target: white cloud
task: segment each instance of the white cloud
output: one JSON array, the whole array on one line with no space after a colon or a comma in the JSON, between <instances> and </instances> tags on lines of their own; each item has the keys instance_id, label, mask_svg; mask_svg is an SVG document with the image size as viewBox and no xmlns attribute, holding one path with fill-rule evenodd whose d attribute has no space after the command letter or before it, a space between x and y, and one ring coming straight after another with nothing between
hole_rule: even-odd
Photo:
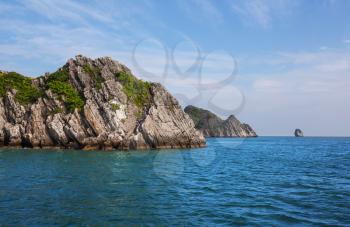
<instances>
[{"instance_id":1,"label":"white cloud","mask_svg":"<svg viewBox=\"0 0 350 227\"><path fill-rule=\"evenodd\" d=\"M320 71L336 72L349 70L350 72L350 56L345 56L342 58L334 60L330 60L329 62L324 62L323 64L319 64L314 67Z\"/></svg>"},{"instance_id":2,"label":"white cloud","mask_svg":"<svg viewBox=\"0 0 350 227\"><path fill-rule=\"evenodd\" d=\"M258 91L271 92L281 91L283 88L283 84L281 81L269 79L257 79L253 84L253 88Z\"/></svg>"},{"instance_id":3,"label":"white cloud","mask_svg":"<svg viewBox=\"0 0 350 227\"><path fill-rule=\"evenodd\" d=\"M192 0L203 12L211 17L215 17L213 18L220 21L223 20L223 16L219 10L218 10L210 0Z\"/></svg>"},{"instance_id":4,"label":"white cloud","mask_svg":"<svg viewBox=\"0 0 350 227\"><path fill-rule=\"evenodd\" d=\"M321 46L320 49L322 51L323 51L327 50L332 49L326 46Z\"/></svg>"},{"instance_id":5,"label":"white cloud","mask_svg":"<svg viewBox=\"0 0 350 227\"><path fill-rule=\"evenodd\" d=\"M184 1L178 0L177 2L181 9L185 11L187 15L188 16L192 19L199 22L203 22L203 18L207 18L206 23L213 24L221 23L223 20L223 15L220 11L211 0L194 0ZM198 13L200 13L200 16L198 16Z\"/></svg>"},{"instance_id":6,"label":"white cloud","mask_svg":"<svg viewBox=\"0 0 350 227\"><path fill-rule=\"evenodd\" d=\"M252 24L256 24L264 28L270 27L275 19L281 16L285 16L285 15L290 13L294 8L296 4L296 1L286 0L246 0L244 1L234 1L230 3L232 10L239 16L240 16L245 23L250 25Z\"/></svg>"},{"instance_id":7,"label":"white cloud","mask_svg":"<svg viewBox=\"0 0 350 227\"><path fill-rule=\"evenodd\" d=\"M292 135L293 130L297 127L301 127L306 131L308 135L320 135L325 136L333 135L346 136L350 135L350 124L349 120L350 112L350 106L346 104L350 97L350 53L344 50L328 49L330 50L321 51L296 53L290 52L278 53L274 56L270 54L269 58L259 56L247 58L253 60L254 66L249 62L243 61L239 68L245 68L247 67L256 69L264 67L270 70L254 70L255 73L242 74L239 78L246 84L252 84L244 89L247 97L247 104L243 110L242 115L242 119L252 124L261 134L270 135ZM280 65L287 65L289 66L278 72L274 71ZM273 125L273 130L269 129L272 123ZM262 59L259 65L259 59Z\"/></svg>"},{"instance_id":8,"label":"white cloud","mask_svg":"<svg viewBox=\"0 0 350 227\"><path fill-rule=\"evenodd\" d=\"M337 68L342 69L347 69L349 64L350 57L350 53L345 49L325 48L319 51L310 51L288 52L283 52L283 51L262 55L241 57L239 62L241 63L240 68L244 67L249 68L262 67L267 68L267 67L275 69L281 67L284 71L286 66L293 69L308 68L314 68L320 70L336 70Z\"/></svg>"},{"instance_id":9,"label":"white cloud","mask_svg":"<svg viewBox=\"0 0 350 227\"><path fill-rule=\"evenodd\" d=\"M61 65L69 58L78 54L82 54L94 57L107 55L117 58L123 61L128 61L125 56L131 52L134 45L140 40L151 35L145 26L138 22L143 21L152 20L152 25L162 27L162 23L150 17L152 10L152 5L147 2L143 3L139 2L137 7L128 2L117 1L109 2L96 2L96 1L80 3L75 1L59 0L45 1L33 0L29 0L17 3L13 2L11 5L0 2L0 9L2 17L0 21L0 34L7 35L0 42L0 68L11 70L18 70L22 73L30 75L41 75L44 65L49 66L47 70L54 70L53 66L57 66ZM143 20L137 21L133 18L141 18ZM123 11L119 6L123 2Z\"/></svg>"},{"instance_id":10,"label":"white cloud","mask_svg":"<svg viewBox=\"0 0 350 227\"><path fill-rule=\"evenodd\" d=\"M263 134L269 134L272 126L266 124L275 123L273 129L276 133L285 134L301 123L306 130L313 134L317 134L317 130L331 134L345 135L350 127L347 123L350 110L346 104L350 97L350 61L350 54L345 51L321 47L322 51L306 52L282 52L256 56L241 56L239 67L243 72L233 83L219 89L220 93L215 100L217 105L224 107L228 104L233 104L240 98L235 88L242 88L247 98L246 106L243 110L242 120L246 121ZM14 70L31 75L41 74L43 68L52 71L71 57L79 53L93 57L110 56L121 61L133 69L137 76L148 79L147 75L133 65L131 59L132 49L138 41L151 35L145 28L133 19L137 17L152 21L153 25L163 28L163 24L151 18L151 13L144 15L148 11L152 12L152 4L146 2L138 7L125 7L126 1L122 11L117 2L108 7L102 1L95 5L87 5L65 0L47 2L31 0L22 2L16 11L10 5L0 2L0 10L2 17L0 21L0 34L6 34L7 39L0 42L0 69ZM162 81L168 89L179 98L182 104L195 104L205 107L215 91L198 90L198 71L195 70L184 77L178 75L170 64L163 82L164 54L161 50L153 48L147 51L142 49L137 58L143 63L144 68L158 76L152 79ZM269 1L249 0L232 3L233 10L247 22L257 24L265 29L272 26L276 17L287 14L291 1ZM231 69L231 59L222 53L214 54L207 58L202 73L202 83L216 83L219 77L224 78ZM190 3L199 8L200 12L218 21L224 17L211 1L195 1ZM177 54L177 63L184 69L194 63L195 52L180 50ZM31 14L40 15L38 21L31 21L21 17L24 11ZM336 123L331 124L330 118L337 119ZM348 44L350 40L343 40Z\"/></svg>"},{"instance_id":11,"label":"white cloud","mask_svg":"<svg viewBox=\"0 0 350 227\"><path fill-rule=\"evenodd\" d=\"M233 3L232 8L232 9L239 14L240 14L247 20L254 20L263 27L266 27L270 25L271 16L270 15L270 8L265 4L261 1L248 1L243 5L245 6L234 5Z\"/></svg>"}]
</instances>

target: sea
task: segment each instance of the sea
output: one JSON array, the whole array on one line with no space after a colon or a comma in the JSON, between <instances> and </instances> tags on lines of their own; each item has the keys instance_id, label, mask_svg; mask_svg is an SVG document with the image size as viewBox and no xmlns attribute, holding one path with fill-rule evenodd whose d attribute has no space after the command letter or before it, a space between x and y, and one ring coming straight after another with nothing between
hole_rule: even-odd
<instances>
[{"instance_id":1,"label":"sea","mask_svg":"<svg viewBox=\"0 0 350 227\"><path fill-rule=\"evenodd\" d=\"M302 138L288 137L260 137L247 139L233 138L208 138L206 148L192 149L137 151L93 151L20 149L0 148L0 226L290 226L350 226L350 138L306 137Z\"/></svg>"}]
</instances>

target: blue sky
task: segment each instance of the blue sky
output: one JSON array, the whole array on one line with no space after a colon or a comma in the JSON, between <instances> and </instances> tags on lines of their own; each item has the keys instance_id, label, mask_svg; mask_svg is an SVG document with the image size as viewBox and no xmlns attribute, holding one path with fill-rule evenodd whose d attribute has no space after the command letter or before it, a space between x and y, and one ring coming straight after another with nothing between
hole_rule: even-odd
<instances>
[{"instance_id":1,"label":"blue sky","mask_svg":"<svg viewBox=\"0 0 350 227\"><path fill-rule=\"evenodd\" d=\"M260 135L290 135L296 127L302 128L306 135L350 136L350 108L348 104L350 97L350 0L272 0L218 1L211 0L155 1L71 1L61 0L41 1L37 0L17 1L8 1L0 0L0 70L17 71L30 76L37 76L49 71L54 71L68 59L80 53L91 57L110 56L130 67L138 77L161 82L178 98L182 105L193 104L214 110L224 117L232 113L253 126Z\"/></svg>"}]
</instances>

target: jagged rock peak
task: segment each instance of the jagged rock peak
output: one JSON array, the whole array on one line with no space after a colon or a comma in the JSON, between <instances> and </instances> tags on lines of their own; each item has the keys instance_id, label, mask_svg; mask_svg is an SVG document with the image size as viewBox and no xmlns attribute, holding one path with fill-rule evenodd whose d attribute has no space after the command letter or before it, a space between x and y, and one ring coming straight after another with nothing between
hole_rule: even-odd
<instances>
[{"instance_id":1,"label":"jagged rock peak","mask_svg":"<svg viewBox=\"0 0 350 227\"><path fill-rule=\"evenodd\" d=\"M78 54L74 59L69 59L66 64L53 73L47 73L43 76L33 79L24 76L14 72L0 72L0 146L51 147L88 149L131 149L205 147L205 140L201 132L195 129L193 122L182 110L178 102L161 84L148 82L137 79L127 67L109 57L98 58L93 60Z\"/></svg>"},{"instance_id":2,"label":"jagged rock peak","mask_svg":"<svg viewBox=\"0 0 350 227\"><path fill-rule=\"evenodd\" d=\"M257 135L253 129L247 124L241 123L234 115L230 115L226 120L224 120L208 110L203 109L195 106L189 105L184 110L193 120L197 129L203 132L204 136L209 137L256 137Z\"/></svg>"}]
</instances>

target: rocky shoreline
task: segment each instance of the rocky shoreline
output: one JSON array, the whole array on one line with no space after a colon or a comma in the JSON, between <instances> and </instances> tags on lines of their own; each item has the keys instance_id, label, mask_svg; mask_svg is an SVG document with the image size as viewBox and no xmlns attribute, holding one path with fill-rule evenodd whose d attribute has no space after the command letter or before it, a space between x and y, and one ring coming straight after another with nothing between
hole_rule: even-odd
<instances>
[{"instance_id":1,"label":"rocky shoreline","mask_svg":"<svg viewBox=\"0 0 350 227\"><path fill-rule=\"evenodd\" d=\"M196 129L192 120L181 108L177 100L159 83L150 83L137 79L127 67L107 57L100 58L93 60L78 54L74 59L69 59L65 65L53 73L47 73L43 76L32 79L13 72L0 72L0 146L5 147L50 148L100 149L108 150L113 149L185 148L206 147L205 139L202 133Z\"/></svg>"}]
</instances>

